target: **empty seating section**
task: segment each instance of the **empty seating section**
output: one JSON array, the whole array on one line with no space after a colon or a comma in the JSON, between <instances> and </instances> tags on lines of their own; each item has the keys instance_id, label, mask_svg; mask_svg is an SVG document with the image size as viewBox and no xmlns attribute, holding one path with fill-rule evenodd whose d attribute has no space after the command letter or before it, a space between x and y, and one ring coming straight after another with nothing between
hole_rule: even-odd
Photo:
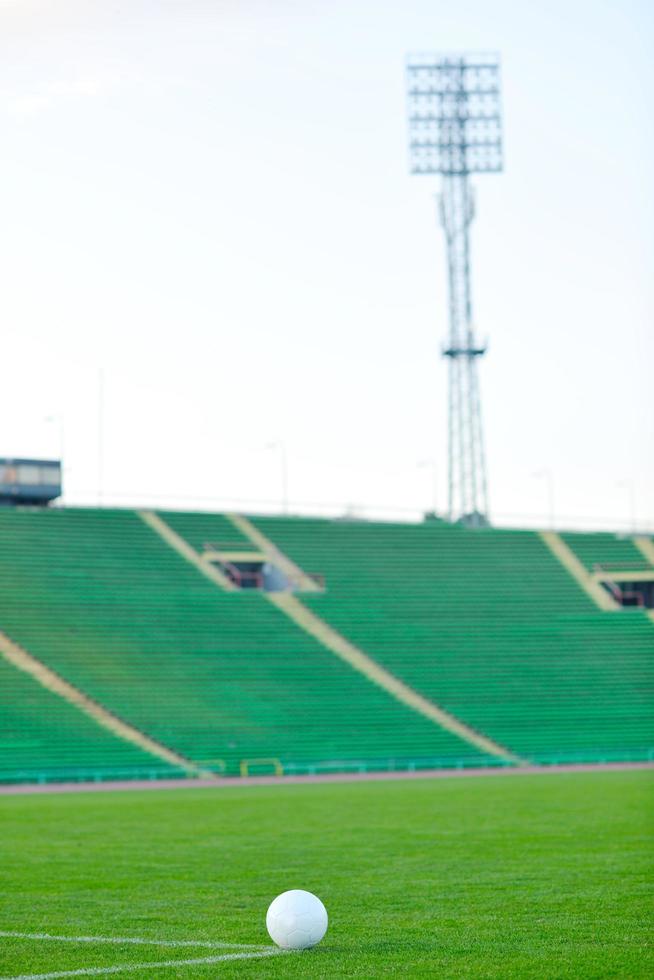
<instances>
[{"instance_id":1,"label":"empty seating section","mask_svg":"<svg viewBox=\"0 0 654 980\"><path fill-rule=\"evenodd\" d=\"M236 774L242 760L278 759L288 771L416 765L462 765L497 762L399 703L330 653L254 591L225 593L203 577L130 510L0 510L0 629L77 687L136 728L195 763ZM423 694L513 752L536 761L646 758L654 749L654 628L642 609L601 612L532 531L469 530L444 524L396 525L295 518L256 518L253 522L300 566L326 574L327 593L302 595L302 601L354 643ZM171 775L179 771L116 736L0 657L0 779ZM161 513L162 518L200 552L207 542L253 547L224 515ZM632 541L608 535L565 534L564 539L588 569L600 563L644 561Z\"/></svg>"},{"instance_id":2,"label":"empty seating section","mask_svg":"<svg viewBox=\"0 0 654 980\"><path fill-rule=\"evenodd\" d=\"M602 613L558 562L535 532L473 529L432 522L419 525L394 525L295 518L255 518L254 523L298 564L326 574L327 593L301 597L314 611L402 679L475 728L522 755L536 761L623 759L647 757L654 747L654 628L644 612L636 608Z\"/></svg>"},{"instance_id":3,"label":"empty seating section","mask_svg":"<svg viewBox=\"0 0 654 980\"><path fill-rule=\"evenodd\" d=\"M93 779L100 773L106 778L120 778L181 775L181 773L128 742L118 738L59 696L46 689L35 680L0 657L0 782Z\"/></svg>"},{"instance_id":4,"label":"empty seating section","mask_svg":"<svg viewBox=\"0 0 654 980\"><path fill-rule=\"evenodd\" d=\"M158 511L159 516L197 551L201 553L206 544L236 546L245 551L251 551L256 550L252 544L230 520L221 514Z\"/></svg>"},{"instance_id":5,"label":"empty seating section","mask_svg":"<svg viewBox=\"0 0 654 980\"><path fill-rule=\"evenodd\" d=\"M83 509L36 511L0 510L0 629L73 684L121 718L187 758L212 768L236 774L243 759L277 757L288 770L366 765L384 767L390 764L475 764L483 761L478 750L402 705L330 653L254 591L224 593L175 552L135 512ZM197 546L206 533L214 537L214 525L206 527L204 515L197 515L198 537L189 539ZM44 702L42 719L56 728L57 717Z\"/></svg>"},{"instance_id":6,"label":"empty seating section","mask_svg":"<svg viewBox=\"0 0 654 980\"><path fill-rule=\"evenodd\" d=\"M563 533L561 537L575 555L589 571L593 571L597 564L620 567L632 565L637 568L642 567L646 560L631 538L605 533L586 534L580 533Z\"/></svg>"}]
</instances>

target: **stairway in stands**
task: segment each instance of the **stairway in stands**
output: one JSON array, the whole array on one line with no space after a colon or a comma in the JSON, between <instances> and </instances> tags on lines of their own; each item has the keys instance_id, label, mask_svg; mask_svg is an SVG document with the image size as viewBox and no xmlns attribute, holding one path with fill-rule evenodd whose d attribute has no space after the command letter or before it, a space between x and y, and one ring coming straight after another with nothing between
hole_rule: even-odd
<instances>
[{"instance_id":1,"label":"stairway in stands","mask_svg":"<svg viewBox=\"0 0 654 980\"><path fill-rule=\"evenodd\" d=\"M628 608L603 613L552 555L536 532L486 529L472 530L436 522L410 525L295 518L257 518L254 524L299 564L320 570L326 577L326 593L302 598L313 610L398 676L471 726L535 762L616 760L654 756L654 630L645 610ZM571 542L583 560L596 561L635 551L632 542L618 542L609 535L574 535Z\"/></svg>"},{"instance_id":2,"label":"stairway in stands","mask_svg":"<svg viewBox=\"0 0 654 980\"><path fill-rule=\"evenodd\" d=\"M133 511L117 510L0 510L0 630L66 680L152 739L205 768L231 774L283 768L285 772L413 766L497 764L473 746L410 710L338 659L254 591L223 592L169 546ZM8 746L0 762L4 772L19 763L10 746L17 730L26 741L30 736L30 715L19 724L5 712L0 713L0 742ZM41 775L44 779L74 758L60 738L42 749ZM221 538L221 521L217 517L201 535ZM98 752L98 779L106 770Z\"/></svg>"},{"instance_id":3,"label":"stairway in stands","mask_svg":"<svg viewBox=\"0 0 654 980\"><path fill-rule=\"evenodd\" d=\"M167 765L130 743L113 735L87 715L0 657L0 782L58 781L93 779L100 770L105 779L178 777L185 775L184 770Z\"/></svg>"}]
</instances>

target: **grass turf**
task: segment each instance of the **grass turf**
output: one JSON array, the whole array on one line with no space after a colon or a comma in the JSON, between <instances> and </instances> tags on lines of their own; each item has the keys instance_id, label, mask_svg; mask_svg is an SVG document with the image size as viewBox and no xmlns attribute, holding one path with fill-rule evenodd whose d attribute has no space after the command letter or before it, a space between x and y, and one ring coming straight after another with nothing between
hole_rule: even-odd
<instances>
[{"instance_id":1,"label":"grass turf","mask_svg":"<svg viewBox=\"0 0 654 980\"><path fill-rule=\"evenodd\" d=\"M72 936L124 936L269 944L264 922L267 905L277 893L294 886L316 891L328 908L331 925L323 943L313 951L258 959L134 970L127 977L322 977L575 978L640 978L654 975L654 958L648 943L648 885L652 878L651 822L653 777L651 772L594 773L200 790L4 797L0 802L1 828L2 930ZM1 977L208 956L237 950L64 943L2 937L0 941Z\"/></svg>"}]
</instances>

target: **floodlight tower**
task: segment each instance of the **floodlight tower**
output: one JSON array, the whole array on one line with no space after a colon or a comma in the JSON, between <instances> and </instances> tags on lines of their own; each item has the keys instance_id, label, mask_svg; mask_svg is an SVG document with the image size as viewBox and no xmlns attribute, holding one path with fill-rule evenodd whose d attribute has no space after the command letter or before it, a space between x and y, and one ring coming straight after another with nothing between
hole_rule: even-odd
<instances>
[{"instance_id":1,"label":"floodlight tower","mask_svg":"<svg viewBox=\"0 0 654 980\"><path fill-rule=\"evenodd\" d=\"M410 57L407 66L409 111L410 167L413 174L442 174L442 193L440 197L440 218L446 236L449 296L449 340L442 354L449 359L448 463L448 515L451 522L458 519L471 524L486 524L488 519L488 497L477 365L486 348L476 341L473 328L470 277L469 227L474 215L474 202L469 174L499 172L502 168L499 63L497 55L473 54L450 56L424 55Z\"/></svg>"}]
</instances>

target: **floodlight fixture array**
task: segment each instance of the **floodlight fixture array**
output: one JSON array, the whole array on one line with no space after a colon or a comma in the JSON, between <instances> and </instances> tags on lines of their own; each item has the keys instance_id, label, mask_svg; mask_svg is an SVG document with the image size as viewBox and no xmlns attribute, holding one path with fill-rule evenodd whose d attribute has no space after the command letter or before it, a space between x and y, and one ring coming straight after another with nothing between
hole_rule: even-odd
<instances>
[{"instance_id":1,"label":"floodlight fixture array","mask_svg":"<svg viewBox=\"0 0 654 980\"><path fill-rule=\"evenodd\" d=\"M448 518L472 524L488 524L488 498L486 466L476 361L487 349L475 340L472 316L469 227L475 212L469 174L500 172L503 166L499 58L493 54L465 54L461 55L412 55L407 62L410 170L417 175L441 175L440 218L446 235L449 297L449 342L442 352L449 360L448 453Z\"/></svg>"}]
</instances>

